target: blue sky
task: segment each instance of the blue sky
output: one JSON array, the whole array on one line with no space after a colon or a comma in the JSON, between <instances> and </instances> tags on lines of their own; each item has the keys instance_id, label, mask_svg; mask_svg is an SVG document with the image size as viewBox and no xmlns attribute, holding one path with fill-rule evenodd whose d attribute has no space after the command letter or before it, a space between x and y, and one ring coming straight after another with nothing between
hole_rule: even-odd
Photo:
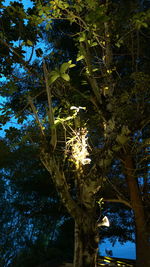
<instances>
[{"instance_id":1,"label":"blue sky","mask_svg":"<svg viewBox=\"0 0 150 267\"><path fill-rule=\"evenodd\" d=\"M110 250L112 250L114 258L115 257L126 258L131 259L135 259L135 244L131 243L132 242L127 242L123 245L122 245L118 242L117 241L113 247L109 241L110 240L106 240L106 242L101 244L100 245L100 254L104 256L106 255L105 249ZM5 126L4 125L3 131L0 131L0 136L3 137L4 135L4 130L9 128L11 126L15 127L19 127L19 125L17 125L17 122L14 118L12 121ZM25 9L26 9L33 6L33 3L29 0L24 0L20 1L17 2L23 2ZM8 0L4 0L6 1L3 1L3 4L7 6L12 1ZM0 97L0 105L2 102L6 100L4 98ZM27 58L29 53L30 55L30 48L27 52ZM41 45L42 44L39 44L39 48ZM37 46L36 48L38 48Z\"/></svg>"},{"instance_id":2,"label":"blue sky","mask_svg":"<svg viewBox=\"0 0 150 267\"><path fill-rule=\"evenodd\" d=\"M23 4L26 10L28 7L32 7L33 6L33 2L32 2L29 0L18 0L20 1L14 0L17 2L23 3ZM14 2L11 0L3 0L3 4L7 6L7 4L8 6L10 2Z\"/></svg>"},{"instance_id":3,"label":"blue sky","mask_svg":"<svg viewBox=\"0 0 150 267\"><path fill-rule=\"evenodd\" d=\"M100 255L105 256L107 256L106 253L105 249L110 250L112 250L113 254L113 255L111 256L120 258L135 259L136 257L135 244L128 241L129 242L127 242L123 245L122 245L117 241L113 247L112 245L109 241L109 240L106 239L105 243L101 243L99 246Z\"/></svg>"}]
</instances>

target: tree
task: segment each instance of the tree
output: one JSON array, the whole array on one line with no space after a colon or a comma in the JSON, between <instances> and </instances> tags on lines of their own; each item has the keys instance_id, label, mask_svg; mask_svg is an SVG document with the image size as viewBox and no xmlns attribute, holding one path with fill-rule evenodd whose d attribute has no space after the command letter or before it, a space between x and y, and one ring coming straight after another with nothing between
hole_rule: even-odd
<instances>
[{"instance_id":1,"label":"tree","mask_svg":"<svg viewBox=\"0 0 150 267\"><path fill-rule=\"evenodd\" d=\"M3 217L6 221L8 217L8 223L4 225L1 221L1 236L5 237L1 240L1 262L3 259L3 266L7 265L7 261L15 266L23 266L29 265L34 266L47 261L51 261L57 258L57 262L68 261L72 260L73 246L73 232L69 240L69 235L68 230L70 225L70 221L61 206L58 200L53 187L46 172L38 160L37 155L37 148L30 145L25 135L24 131L18 130L12 128L6 131L6 136L4 141L5 147L1 141L1 155L0 162L3 169L2 176L5 181L5 189L3 194L6 196L6 191L9 191L9 199L7 194L7 202L5 206L3 201L1 201L3 209ZM128 218L132 215L124 211L124 205L121 206L119 211L119 202L117 206L113 207L107 204L104 205L103 215L106 209L111 222L111 226L109 230L100 233L101 241L106 237L113 241L117 238L122 242L126 240L132 240L133 236L132 223ZM114 192L111 195L111 189L108 183L103 193L101 192L103 198L108 197L113 199L115 197ZM73 223L71 223L71 228L73 231ZM63 223L62 227L59 226L60 223ZM33 131L33 135L35 139L34 129ZM11 228L7 226L11 224ZM58 232L62 228L62 232ZM119 169L118 174L119 176L120 171ZM6 231L7 233L7 240L6 237ZM2 242L4 239L5 243ZM115 175L117 175L115 170ZM120 190L122 189L122 184Z\"/></svg>"},{"instance_id":2,"label":"tree","mask_svg":"<svg viewBox=\"0 0 150 267\"><path fill-rule=\"evenodd\" d=\"M37 126L37 134L39 142L40 157L43 164L48 171L63 202L69 213L75 219L76 229L74 266L95 266L98 243L96 200L96 196L105 180L104 177L107 173L108 166L113 163L113 156L117 157L122 164L128 185L131 203L134 213L137 232L137 266L148 266L149 257L147 224L145 218L143 203L135 174L137 167L137 148L141 151L136 139L148 125L147 112L149 105L148 99L149 95L149 75L146 70L147 61L144 57L143 50L147 40L149 11L145 10L141 12L138 2L134 1L130 6L130 13L122 10L123 3L107 1L103 3L93 2L87 0L82 2L52 1L48 4L45 0L42 4L37 4L38 15L31 15L30 20L35 25L47 21L47 29L52 20L66 20L73 24L79 25L79 29L76 33L76 40L78 51L76 62L69 61L64 63L57 69L50 71L48 67L48 61L43 61L43 68L44 78L39 74L38 81L46 87L45 93L47 100L40 105L34 101L37 97L34 92L29 90L26 99L27 114L29 114L29 107L34 115ZM56 88L64 88L70 90L72 95L76 90L70 78L68 71L74 66L74 62L81 71L81 76L84 80L85 85L77 88L78 94L77 102L67 93L63 99L61 94L56 96ZM93 131L99 136L99 140L90 152L88 148L88 132L88 128L90 137L94 143ZM78 107L74 103L85 103L84 107ZM140 48L140 40L143 40L143 44ZM87 113L83 114L85 105ZM138 62L143 62L142 67ZM133 42L135 35L137 39ZM96 156L92 155L96 151ZM117 15L121 12L121 16Z\"/></svg>"},{"instance_id":3,"label":"tree","mask_svg":"<svg viewBox=\"0 0 150 267\"><path fill-rule=\"evenodd\" d=\"M1 240L0 245L1 249L0 253L1 257L0 263L4 266L7 266L12 263L15 257L17 257L21 249L31 250L29 249L35 245L36 240L42 239L44 248L46 251L47 244L55 238L56 239L60 221L67 219L66 211L63 209L47 173L38 160L36 147L30 146L28 142L25 140L20 143L21 138L24 136L24 131L18 130L14 128L10 128L10 130L7 130L5 138L1 140L0 156L1 176L1 207L3 212L1 217L0 226ZM36 263L40 259L36 256Z\"/></svg>"}]
</instances>

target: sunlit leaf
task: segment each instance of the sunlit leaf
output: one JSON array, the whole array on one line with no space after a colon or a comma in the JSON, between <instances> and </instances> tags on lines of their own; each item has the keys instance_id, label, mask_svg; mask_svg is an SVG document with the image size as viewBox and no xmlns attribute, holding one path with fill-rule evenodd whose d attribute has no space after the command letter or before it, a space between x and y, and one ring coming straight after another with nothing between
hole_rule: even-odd
<instances>
[{"instance_id":1,"label":"sunlit leaf","mask_svg":"<svg viewBox=\"0 0 150 267\"><path fill-rule=\"evenodd\" d=\"M27 40L27 45L32 46L33 44L34 43L30 40Z\"/></svg>"},{"instance_id":2,"label":"sunlit leaf","mask_svg":"<svg viewBox=\"0 0 150 267\"><path fill-rule=\"evenodd\" d=\"M51 84L56 81L56 79L60 77L60 73L57 71L53 71L50 73L50 77L49 82Z\"/></svg>"},{"instance_id":3,"label":"sunlit leaf","mask_svg":"<svg viewBox=\"0 0 150 267\"><path fill-rule=\"evenodd\" d=\"M65 73L68 69L70 67L70 63L68 61L67 63L63 63L60 68L60 72L63 73Z\"/></svg>"},{"instance_id":4,"label":"sunlit leaf","mask_svg":"<svg viewBox=\"0 0 150 267\"><path fill-rule=\"evenodd\" d=\"M65 74L61 74L61 77L66 81L70 81L70 76L68 74L64 73Z\"/></svg>"},{"instance_id":5,"label":"sunlit leaf","mask_svg":"<svg viewBox=\"0 0 150 267\"><path fill-rule=\"evenodd\" d=\"M79 61L85 58L84 57L82 54L81 56L77 57L76 61Z\"/></svg>"}]
</instances>

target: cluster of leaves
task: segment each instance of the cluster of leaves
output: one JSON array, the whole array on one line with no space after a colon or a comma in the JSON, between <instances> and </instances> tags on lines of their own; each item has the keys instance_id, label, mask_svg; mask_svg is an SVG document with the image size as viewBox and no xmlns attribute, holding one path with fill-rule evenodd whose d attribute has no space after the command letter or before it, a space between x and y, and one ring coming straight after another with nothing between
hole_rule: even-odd
<instances>
[{"instance_id":1,"label":"cluster of leaves","mask_svg":"<svg viewBox=\"0 0 150 267\"><path fill-rule=\"evenodd\" d=\"M68 217L58 198L57 194L49 177L49 175L42 166L37 155L37 147L33 147L31 143L24 139L25 133L11 127L6 134L5 140L1 140L1 156L0 161L1 171L0 176L1 180L0 194L1 192L1 209L2 211L0 223L1 227L1 238L0 245L1 249L0 253L1 257L0 264L7 267L11 263L15 266L27 266L28 263L31 266L41 263L47 258L47 260L56 259L56 251L58 254L60 250L57 238L61 238L59 233L61 224L63 224ZM63 260L70 253L66 249L66 254L60 252L60 259ZM55 254L52 250L52 246L55 247ZM36 249L35 257L32 256Z\"/></svg>"},{"instance_id":2,"label":"cluster of leaves","mask_svg":"<svg viewBox=\"0 0 150 267\"><path fill-rule=\"evenodd\" d=\"M38 28L33 25L29 19L29 16L35 13L35 9L29 9L26 13L23 4L18 2L19 1L15 1L11 4L6 7L2 5L0 13L1 21L0 41L1 45L0 53L1 57L0 58L2 63L1 66L1 78L2 76L6 77L12 73L14 69L14 64L21 64L22 67L27 67L25 61L25 48L28 46L34 46L39 38L38 32L39 34Z\"/></svg>"}]
</instances>

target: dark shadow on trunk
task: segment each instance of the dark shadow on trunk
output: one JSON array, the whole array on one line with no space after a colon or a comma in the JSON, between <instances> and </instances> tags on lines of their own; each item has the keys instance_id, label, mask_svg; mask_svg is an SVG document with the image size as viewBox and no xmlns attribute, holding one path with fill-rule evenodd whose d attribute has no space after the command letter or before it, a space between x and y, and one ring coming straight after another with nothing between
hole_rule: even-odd
<instances>
[{"instance_id":1,"label":"dark shadow on trunk","mask_svg":"<svg viewBox=\"0 0 150 267\"><path fill-rule=\"evenodd\" d=\"M99 238L98 231L95 220L94 219L91 214L90 218L88 217L82 222L84 223L78 222L76 222L75 225L75 239L74 258L74 267L94 267L98 266L96 265L98 249Z\"/></svg>"}]
</instances>

